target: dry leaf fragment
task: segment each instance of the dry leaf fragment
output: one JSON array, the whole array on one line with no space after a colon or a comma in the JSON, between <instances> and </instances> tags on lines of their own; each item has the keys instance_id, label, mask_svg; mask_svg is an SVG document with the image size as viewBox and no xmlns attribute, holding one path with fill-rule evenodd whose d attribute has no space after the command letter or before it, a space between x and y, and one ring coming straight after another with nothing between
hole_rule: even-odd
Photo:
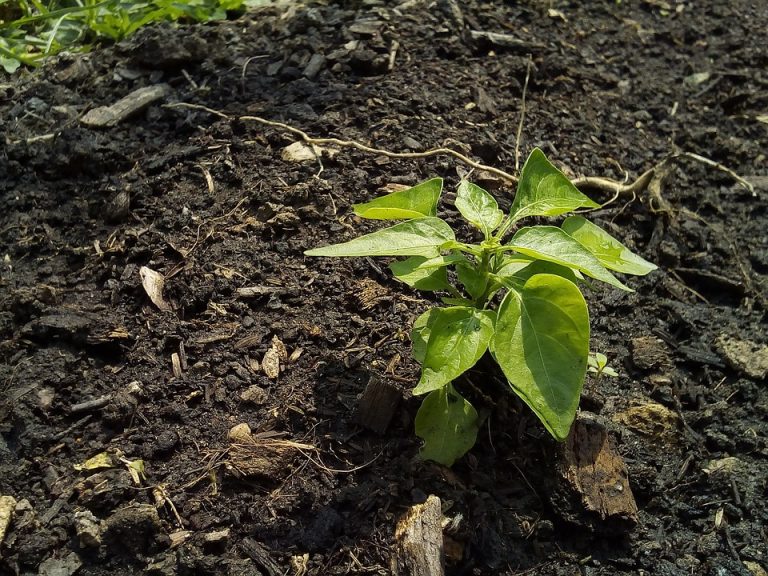
<instances>
[{"instance_id":1,"label":"dry leaf fragment","mask_svg":"<svg viewBox=\"0 0 768 576\"><path fill-rule=\"evenodd\" d=\"M280 360L279 353L274 346L268 349L263 358L261 363L263 371L269 378L274 379L278 377L280 369Z\"/></svg>"},{"instance_id":2,"label":"dry leaf fragment","mask_svg":"<svg viewBox=\"0 0 768 576\"><path fill-rule=\"evenodd\" d=\"M278 377L280 370L280 361L285 362L288 358L287 350L283 342L275 335L272 339L271 347L266 352L262 360L262 368L264 372L269 378L274 379Z\"/></svg>"},{"instance_id":3,"label":"dry leaf fragment","mask_svg":"<svg viewBox=\"0 0 768 576\"><path fill-rule=\"evenodd\" d=\"M88 459L82 463L73 465L74 469L79 471L90 470L106 469L115 467L112 455L106 452L102 452Z\"/></svg>"},{"instance_id":4,"label":"dry leaf fragment","mask_svg":"<svg viewBox=\"0 0 768 576\"><path fill-rule=\"evenodd\" d=\"M163 275L145 266L140 268L139 273L142 280L142 284L150 300L162 311L167 311L172 309L169 303L163 298L163 291L165 279Z\"/></svg>"},{"instance_id":5,"label":"dry leaf fragment","mask_svg":"<svg viewBox=\"0 0 768 576\"><path fill-rule=\"evenodd\" d=\"M287 350L283 342L275 335L274 335L272 339L272 348L275 348L278 354L279 359L283 361L287 360L288 358Z\"/></svg>"}]
</instances>

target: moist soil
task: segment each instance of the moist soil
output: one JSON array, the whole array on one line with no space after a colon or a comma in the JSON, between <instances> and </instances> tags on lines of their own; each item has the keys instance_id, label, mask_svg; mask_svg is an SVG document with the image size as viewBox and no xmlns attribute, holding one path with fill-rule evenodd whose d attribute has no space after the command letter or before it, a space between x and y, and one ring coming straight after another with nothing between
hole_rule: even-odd
<instances>
[{"instance_id":1,"label":"moist soil","mask_svg":"<svg viewBox=\"0 0 768 576\"><path fill-rule=\"evenodd\" d=\"M442 502L447 575L766 574L768 403L765 317L768 273L766 125L768 106L768 8L761 2L522 2L372 2L279 3L225 22L145 28L130 40L83 55L65 55L2 82L0 346L0 494L17 500L2 546L1 574L307 575L391 573L397 521L410 507L435 494ZM568 175L632 180L676 152L694 153L711 160L679 159L636 195L622 195L590 217L660 268L646 277L626 279L635 292L587 286L594 349L606 354L619 376L587 377L578 425L603 436L631 497L619 513L591 505L585 493L603 490L597 465L587 485L568 483L574 443L556 444L526 407L507 391L490 363L482 363L456 384L472 396L486 419L475 447L450 469L419 460L413 421L420 400L410 395L419 371L409 352L409 324L440 296L416 292L392 279L385 258L312 259L302 251L378 228L353 216L351 204L440 175L446 182L445 215L456 224L451 194L468 167L448 155L404 160L337 146L301 163L282 154L299 134L240 117L250 115L285 123L318 137L350 139L400 153L447 146L508 173L537 145ZM165 97L111 127L91 127L80 121L87 111L161 82L169 85ZM360 397L371 382L385 385L393 402L360 417ZM478 169L471 175L509 208L515 186ZM143 285L144 267L163 275L165 287L153 303ZM198 108L167 106L187 102L224 112L227 118ZM601 203L612 198L606 189L589 191ZM236 424L248 424L250 435L231 436Z\"/></svg>"}]
</instances>

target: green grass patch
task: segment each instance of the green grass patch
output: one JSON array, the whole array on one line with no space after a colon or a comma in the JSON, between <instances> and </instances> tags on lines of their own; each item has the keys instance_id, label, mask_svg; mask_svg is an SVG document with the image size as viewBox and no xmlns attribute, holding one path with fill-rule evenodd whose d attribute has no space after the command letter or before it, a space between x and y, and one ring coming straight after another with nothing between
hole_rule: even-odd
<instances>
[{"instance_id":1,"label":"green grass patch","mask_svg":"<svg viewBox=\"0 0 768 576\"><path fill-rule=\"evenodd\" d=\"M147 1L119 0L0 0L0 65L9 73L14 73L21 65L36 66L45 58L63 51L86 51L95 43L106 41L116 42L125 38L143 26L155 22L201 22L226 19L228 12L240 10L249 5L265 3L261 0L153 0Z\"/></svg>"}]
</instances>

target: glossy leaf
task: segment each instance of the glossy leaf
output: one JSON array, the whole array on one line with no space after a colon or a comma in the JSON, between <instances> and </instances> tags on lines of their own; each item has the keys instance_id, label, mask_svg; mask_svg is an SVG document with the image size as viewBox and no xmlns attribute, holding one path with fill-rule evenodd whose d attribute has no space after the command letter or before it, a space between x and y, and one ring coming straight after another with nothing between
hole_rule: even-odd
<instances>
[{"instance_id":1,"label":"glossy leaf","mask_svg":"<svg viewBox=\"0 0 768 576\"><path fill-rule=\"evenodd\" d=\"M421 379L412 393L419 395L441 388L473 366L486 351L494 330L495 312L468 307L455 306L446 308L433 309L423 325L427 333L426 344L423 350L419 348L418 355L423 354ZM423 338L425 333L423 328L418 337ZM414 344L414 355L418 354Z\"/></svg>"},{"instance_id":2,"label":"glossy leaf","mask_svg":"<svg viewBox=\"0 0 768 576\"><path fill-rule=\"evenodd\" d=\"M553 226L521 227L506 246L525 255L575 269L586 275L627 291L632 291L608 271L592 253L561 229Z\"/></svg>"},{"instance_id":3,"label":"glossy leaf","mask_svg":"<svg viewBox=\"0 0 768 576\"><path fill-rule=\"evenodd\" d=\"M564 174L552 165L540 149L534 148L523 167L515 198L510 213L514 221L529 216L557 216L581 208L598 208L600 205L590 199L579 191Z\"/></svg>"},{"instance_id":4,"label":"glossy leaf","mask_svg":"<svg viewBox=\"0 0 768 576\"><path fill-rule=\"evenodd\" d=\"M571 282L558 276L547 274L539 274L530 278L520 291L510 290L499 308L495 333L491 346L495 358L513 389L537 415L550 433L558 440L565 440L575 416L586 371L589 351L589 322L587 306L578 288Z\"/></svg>"},{"instance_id":5,"label":"glossy leaf","mask_svg":"<svg viewBox=\"0 0 768 576\"><path fill-rule=\"evenodd\" d=\"M646 275L658 267L634 253L603 229L580 216L567 217L560 227L591 252L606 268L627 274L640 275Z\"/></svg>"},{"instance_id":6,"label":"glossy leaf","mask_svg":"<svg viewBox=\"0 0 768 576\"><path fill-rule=\"evenodd\" d=\"M496 273L496 277L506 280L513 280L520 285L524 284L529 278L537 274L545 273L560 276L576 284L584 278L580 273L572 268L544 260L536 260L522 254L513 254L515 255L505 257L503 266Z\"/></svg>"},{"instance_id":7,"label":"glossy leaf","mask_svg":"<svg viewBox=\"0 0 768 576\"><path fill-rule=\"evenodd\" d=\"M404 222L382 230L358 237L350 241L305 251L304 255L313 256L345 257L364 256L420 256L431 257L440 246L446 242L455 240L454 232L447 223L437 217L425 217Z\"/></svg>"},{"instance_id":8,"label":"glossy leaf","mask_svg":"<svg viewBox=\"0 0 768 576\"><path fill-rule=\"evenodd\" d=\"M455 205L465 219L484 233L485 238L489 238L494 230L500 225L504 215L498 207L496 200L486 191L480 187L463 179L459 185Z\"/></svg>"},{"instance_id":9,"label":"glossy leaf","mask_svg":"<svg viewBox=\"0 0 768 576\"><path fill-rule=\"evenodd\" d=\"M479 417L473 406L456 391L452 385L450 384L432 392L424 399L415 419L415 430L417 435L425 441L420 453L423 459L434 461L446 466L450 466L474 445L479 427Z\"/></svg>"},{"instance_id":10,"label":"glossy leaf","mask_svg":"<svg viewBox=\"0 0 768 576\"><path fill-rule=\"evenodd\" d=\"M353 209L358 216L369 219L389 220L421 218L427 216L435 216L437 204L442 191L443 183L443 178L433 178L408 189L384 195L366 203L354 204Z\"/></svg>"},{"instance_id":11,"label":"glossy leaf","mask_svg":"<svg viewBox=\"0 0 768 576\"><path fill-rule=\"evenodd\" d=\"M462 262L467 260L461 255L446 255L429 258L421 256L413 256L403 261L393 262L389 266L395 277L406 284L419 290L432 291L448 289L449 285L446 267L456 262Z\"/></svg>"}]
</instances>

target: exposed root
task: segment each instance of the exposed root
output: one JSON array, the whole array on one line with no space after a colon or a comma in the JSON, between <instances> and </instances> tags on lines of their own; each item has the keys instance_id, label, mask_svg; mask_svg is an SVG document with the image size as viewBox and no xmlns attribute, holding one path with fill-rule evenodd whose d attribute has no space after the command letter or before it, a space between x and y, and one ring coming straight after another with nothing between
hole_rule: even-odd
<instances>
[{"instance_id":1,"label":"exposed root","mask_svg":"<svg viewBox=\"0 0 768 576\"><path fill-rule=\"evenodd\" d=\"M245 122L254 122L279 129L297 136L310 146L336 146L342 148L351 148L372 154L398 159L417 159L438 156L450 156L471 167L492 174L512 183L518 183L518 177L500 169L480 163L453 149L443 147L417 152L394 152L369 146L354 140L344 140L337 138L315 138L303 131L290 125L256 116L244 116L232 117L220 111L201 105L182 102L164 105L168 108L183 108L203 111L227 120L235 119ZM580 177L572 180L573 184L582 191L597 191L612 195L611 199L602 206L608 205L621 196L636 196L647 189L655 177L660 182L665 178L671 168L669 163L687 159L703 163L726 173L756 196L753 185L722 164L693 153L677 152L666 157L654 167L646 171L633 181L626 183L602 177ZM658 197L649 199L652 209L665 212L669 207L658 194ZM658 203L654 209L653 201Z\"/></svg>"}]
</instances>

